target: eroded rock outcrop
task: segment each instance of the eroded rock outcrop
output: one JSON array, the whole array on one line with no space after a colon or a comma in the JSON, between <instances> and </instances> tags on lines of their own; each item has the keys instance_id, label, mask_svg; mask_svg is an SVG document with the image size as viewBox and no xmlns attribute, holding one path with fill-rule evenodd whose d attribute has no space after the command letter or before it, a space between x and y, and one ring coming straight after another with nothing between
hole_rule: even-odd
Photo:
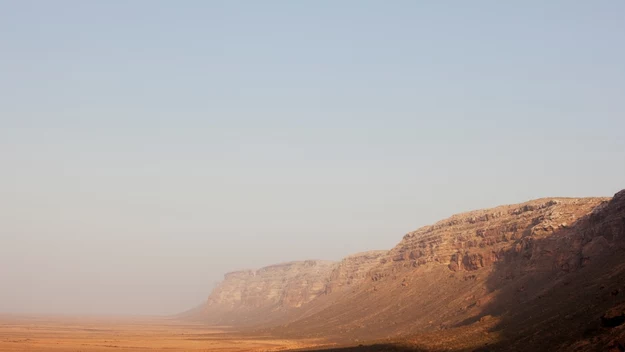
<instances>
[{"instance_id":1,"label":"eroded rock outcrop","mask_svg":"<svg viewBox=\"0 0 625 352\"><path fill-rule=\"evenodd\" d=\"M503 206L459 214L407 234L398 245L379 258L379 263L368 270L369 277L345 294L335 297L331 306L301 320L292 322L288 327L294 334L318 331L331 320L335 332L357 338L381 338L464 325L468 321L477 321L484 315L498 316L512 307L520 307L518 312L530 311L533 318L541 316L535 312L548 312L555 304L542 305L553 295L554 302L576 305L566 299L571 292L589 292L594 289L579 288L577 282L568 283L567 278L586 274L581 270L602 270L602 257L619 258L615 252L625 235L625 212L621 207L625 200L625 192L611 198L561 198L539 199L520 204ZM524 306L534 302L537 307ZM558 286L567 283L565 290Z\"/></svg>"},{"instance_id":2,"label":"eroded rock outcrop","mask_svg":"<svg viewBox=\"0 0 625 352\"><path fill-rule=\"evenodd\" d=\"M409 233L390 251L367 252L347 257L338 263L300 262L258 270L231 273L211 295L207 307L228 317L234 316L268 326L280 324L279 333L294 336L350 338L366 339L436 331L445 331L484 323L482 317L491 316L492 329L503 319L502 327L526 332L551 331L546 337L580 333L579 328L586 320L600 325L620 323L621 314L604 314L607 309L623 302L625 285L625 207L625 190L611 198L550 198L459 214Z\"/></svg>"},{"instance_id":3,"label":"eroded rock outcrop","mask_svg":"<svg viewBox=\"0 0 625 352\"><path fill-rule=\"evenodd\" d=\"M257 270L247 270L228 273L224 275L224 281L209 295L207 306L220 306L224 308L233 308L243 306L251 308L257 308L278 305L286 307L298 307L309 302L318 296L324 293L330 273L337 264L329 261L307 260L286 263L268 266Z\"/></svg>"},{"instance_id":4,"label":"eroded rock outcrop","mask_svg":"<svg viewBox=\"0 0 625 352\"><path fill-rule=\"evenodd\" d=\"M380 264L380 260L389 252L384 250L377 251L371 251L354 254L342 259L333 270L330 275L326 293L327 291L328 294L347 287L355 286L370 278L370 270Z\"/></svg>"},{"instance_id":5,"label":"eroded rock outcrop","mask_svg":"<svg viewBox=\"0 0 625 352\"><path fill-rule=\"evenodd\" d=\"M502 259L506 251L511 249L516 253L529 259L553 254L558 244L558 238L565 238L571 234L570 226L608 199L602 198L585 198L581 199L563 198L533 200L524 204L502 206L486 210L481 210L455 215L447 219L407 234L399 244L389 252L391 262L395 265L415 267L429 263L447 265L451 271L472 271L491 266L496 262ZM577 257L558 258L559 264L564 270L581 265L581 244L576 242L571 250L580 252ZM553 246L542 242L538 248L536 240L551 236L557 233Z\"/></svg>"}]
</instances>

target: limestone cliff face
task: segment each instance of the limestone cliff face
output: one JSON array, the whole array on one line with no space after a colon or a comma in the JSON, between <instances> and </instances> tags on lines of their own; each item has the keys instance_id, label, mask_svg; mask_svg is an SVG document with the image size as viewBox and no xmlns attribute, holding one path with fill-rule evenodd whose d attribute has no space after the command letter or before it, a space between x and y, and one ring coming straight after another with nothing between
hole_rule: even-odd
<instances>
[{"instance_id":1,"label":"limestone cliff face","mask_svg":"<svg viewBox=\"0 0 625 352\"><path fill-rule=\"evenodd\" d=\"M370 251L349 256L338 262L312 260L292 262L274 265L255 270L246 270L231 272L224 275L224 279L211 293L203 309L202 320L215 324L255 325L292 319L314 312L325 307L308 304L323 296L330 296L339 294L344 288L355 287L369 278L369 271L380 263L379 260L389 251ZM307 309L298 309L303 306Z\"/></svg>"},{"instance_id":2,"label":"limestone cliff face","mask_svg":"<svg viewBox=\"0 0 625 352\"><path fill-rule=\"evenodd\" d=\"M274 265L255 270L238 271L225 274L224 280L211 294L208 299L206 310L210 312L218 312L222 315L229 311L244 310L277 310L285 308L299 307L309 302L325 292L330 272L335 268L335 263L327 261L307 260Z\"/></svg>"},{"instance_id":3,"label":"limestone cliff face","mask_svg":"<svg viewBox=\"0 0 625 352\"><path fill-rule=\"evenodd\" d=\"M370 251L359 253L346 257L337 264L330 274L329 281L327 287L326 293L331 293L346 287L356 286L362 282L368 280L370 271L375 267L380 264L380 260L389 252L385 250L379 250L377 251Z\"/></svg>"},{"instance_id":4,"label":"limestone cliff face","mask_svg":"<svg viewBox=\"0 0 625 352\"><path fill-rule=\"evenodd\" d=\"M514 342L514 336L548 331L551 335L537 335L535 345L554 336L581 336L588 321L602 322L599 318L612 306L625 303L625 263L625 190L610 198L548 198L459 214L409 233L390 251L372 251L349 256L337 263L310 261L282 264L253 271L244 271L227 274L223 283L210 295L206 309L205 321L241 325L274 326L276 333L295 336L369 339L436 331L453 336L466 327L470 330L490 315L502 323L497 327L512 337L504 346ZM525 350L527 341L523 340L516 350Z\"/></svg>"},{"instance_id":5,"label":"limestone cliff face","mask_svg":"<svg viewBox=\"0 0 625 352\"><path fill-rule=\"evenodd\" d=\"M519 302L537 302L534 315L546 310L543 302L568 302L561 297L553 298L563 290L556 286L590 270L603 270L601 264L590 267L594 263L602 263L603 258L620 258L625 247L625 192L620 192L613 198L554 198L534 200L524 203L462 213L406 234L396 247L377 258L378 264L365 271L367 276L349 290L332 298L332 304L298 321L294 321L282 330L298 334L304 333L313 335L331 320L335 333L360 339L412 333L461 325L487 314L498 315L517 306L520 312L528 308ZM588 292L585 286L574 292Z\"/></svg>"},{"instance_id":6,"label":"limestone cliff face","mask_svg":"<svg viewBox=\"0 0 625 352\"><path fill-rule=\"evenodd\" d=\"M406 234L400 243L390 251L388 257L382 260L385 264L378 268L375 280L388 273L388 266L416 268L423 265L444 265L451 271L472 271L491 266L502 258L509 248L536 261L543 256L554 256L553 263L560 270L570 270L578 267L582 264L581 255L582 238L571 238L574 233L573 227L579 219L592 212L597 207L608 202L609 198L552 198L535 200L521 204L501 206L495 208L458 214L429 226L423 227L413 232ZM567 242L567 248L560 248L563 242ZM538 241L549 237L548 241Z\"/></svg>"}]
</instances>

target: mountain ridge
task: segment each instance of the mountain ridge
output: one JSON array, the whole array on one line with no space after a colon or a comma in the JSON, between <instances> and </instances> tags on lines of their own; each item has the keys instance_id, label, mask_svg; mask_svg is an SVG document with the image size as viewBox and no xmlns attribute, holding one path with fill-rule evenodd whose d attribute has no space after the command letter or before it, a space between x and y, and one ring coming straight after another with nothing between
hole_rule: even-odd
<instances>
[{"instance_id":1,"label":"mountain ridge","mask_svg":"<svg viewBox=\"0 0 625 352\"><path fill-rule=\"evenodd\" d=\"M386 338L406 338L413 335L434 336L450 345L448 333L479 331L481 335L473 340L494 345L500 339L514 341L519 336L509 336L507 326L516 326L505 317L519 315L524 305L541 312L552 310L543 304L556 296L560 297L556 305L575 306L575 300L591 292L582 281L594 282L594 277L580 279L582 287L571 293L570 301L559 296L562 290L567 291L578 284L562 284L591 272L597 277L621 272L620 266L616 265L607 270L596 263L617 261L625 252L625 189L612 197L570 198L566 197L542 198L521 203L459 213L406 234L397 245L389 250L366 252L348 256L340 261L317 266L317 261L308 261L285 263L288 269L278 270L283 264L260 268L251 278L233 283L238 276L228 277L212 292L202 313L204 322L243 326L262 326L267 332L289 336L304 336L355 342ZM265 299L240 300L234 305L227 300L258 291L249 283L259 279L270 281ZM589 307L586 317L596 325L598 321L596 315L605 308L606 304ZM623 294L619 292L608 303L621 303ZM498 333L485 339L485 326ZM554 311L551 319L561 313Z\"/></svg>"}]
</instances>

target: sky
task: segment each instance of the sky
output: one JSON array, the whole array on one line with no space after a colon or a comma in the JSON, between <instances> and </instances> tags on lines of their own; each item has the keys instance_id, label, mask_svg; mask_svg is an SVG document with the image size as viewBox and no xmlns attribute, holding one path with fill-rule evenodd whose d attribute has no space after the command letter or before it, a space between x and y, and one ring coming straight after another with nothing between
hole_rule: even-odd
<instances>
[{"instance_id":1,"label":"sky","mask_svg":"<svg viewBox=\"0 0 625 352\"><path fill-rule=\"evenodd\" d=\"M225 272L293 260L314 259L338 260L357 251L393 248L406 233L459 212L551 196L611 196L625 186L625 2L620 0L488 1L60 1L0 0L0 312L62 314L173 314L201 304Z\"/></svg>"}]
</instances>

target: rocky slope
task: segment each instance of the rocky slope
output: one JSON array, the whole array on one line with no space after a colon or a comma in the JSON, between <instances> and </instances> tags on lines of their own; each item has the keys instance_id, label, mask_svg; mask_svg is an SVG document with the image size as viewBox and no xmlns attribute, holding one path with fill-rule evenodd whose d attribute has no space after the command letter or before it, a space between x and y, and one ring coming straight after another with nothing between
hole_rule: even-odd
<instances>
[{"instance_id":1,"label":"rocky slope","mask_svg":"<svg viewBox=\"0 0 625 352\"><path fill-rule=\"evenodd\" d=\"M394 249L347 257L339 263L330 263L315 271L314 284L279 272L272 280L272 284L253 284L248 272L230 277L212 294L207 305L224 316L275 327L270 332L287 336L323 337L352 343L379 338L408 341L427 350L479 350L484 348L506 350L603 350L620 347L625 327L624 299L625 279L625 190L611 198L550 198L459 214L407 234ZM277 276L285 278L284 282L276 284ZM240 307L245 307L246 314L240 315Z\"/></svg>"},{"instance_id":2,"label":"rocky slope","mask_svg":"<svg viewBox=\"0 0 625 352\"><path fill-rule=\"evenodd\" d=\"M307 260L273 265L256 270L250 270L238 271L225 274L223 282L213 290L204 309L204 315L209 322L216 324L236 324L243 325L256 324L280 318L280 314L284 314L292 308L300 307L325 293L328 280L330 274L336 266L334 262L313 260Z\"/></svg>"},{"instance_id":3,"label":"rocky slope","mask_svg":"<svg viewBox=\"0 0 625 352\"><path fill-rule=\"evenodd\" d=\"M328 294L361 284L364 281L368 280L370 270L379 265L380 261L389 251L379 250L377 251L371 251L354 254L347 257L342 260L336 265L330 274L325 293Z\"/></svg>"},{"instance_id":4,"label":"rocky slope","mask_svg":"<svg viewBox=\"0 0 625 352\"><path fill-rule=\"evenodd\" d=\"M308 309L308 303L318 298L329 295L357 285L368 279L368 273L388 251L369 251L348 256L339 262L312 260L283 263L262 268L258 270L244 270L224 274L224 280L213 290L201 312L202 320L213 324L246 326L282 322L292 320L314 312Z\"/></svg>"}]
</instances>

